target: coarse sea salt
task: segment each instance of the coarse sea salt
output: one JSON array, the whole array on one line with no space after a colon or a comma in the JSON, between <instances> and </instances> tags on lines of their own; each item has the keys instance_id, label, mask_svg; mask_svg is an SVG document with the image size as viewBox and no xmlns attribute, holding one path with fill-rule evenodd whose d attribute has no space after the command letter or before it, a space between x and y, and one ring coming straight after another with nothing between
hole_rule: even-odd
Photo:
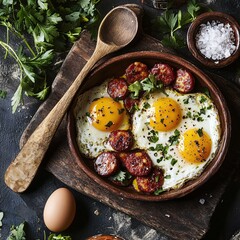
<instances>
[{"instance_id":1,"label":"coarse sea salt","mask_svg":"<svg viewBox=\"0 0 240 240\"><path fill-rule=\"evenodd\" d=\"M212 22L208 22L205 24L201 24L198 32L196 35L196 46L199 50L206 58L214 60L216 64L217 62L218 64L219 60L225 59L229 57L233 54L236 49L235 39L233 30L229 23L225 24L218 21L210 21Z\"/></svg>"}]
</instances>

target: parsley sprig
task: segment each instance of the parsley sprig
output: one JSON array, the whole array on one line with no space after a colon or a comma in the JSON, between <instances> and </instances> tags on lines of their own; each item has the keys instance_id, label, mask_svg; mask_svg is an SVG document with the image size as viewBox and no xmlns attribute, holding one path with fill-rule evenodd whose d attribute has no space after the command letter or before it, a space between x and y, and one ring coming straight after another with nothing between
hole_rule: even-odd
<instances>
[{"instance_id":1,"label":"parsley sprig","mask_svg":"<svg viewBox=\"0 0 240 240\"><path fill-rule=\"evenodd\" d=\"M163 84L161 81L157 81L154 75L152 74L148 74L150 75L146 78L140 81L136 81L130 85L128 87L129 92L130 90L131 96L134 100L135 99L139 98L140 94L144 91L146 95L151 92L156 91L154 90L164 91Z\"/></svg>"},{"instance_id":2,"label":"parsley sprig","mask_svg":"<svg viewBox=\"0 0 240 240\"><path fill-rule=\"evenodd\" d=\"M196 2L196 0L192 0L188 2L186 11L179 10L176 13L174 9L164 11L162 15L156 18L154 22L154 29L159 29L163 35L162 41L163 45L174 48L180 48L185 46L185 43L181 35L179 30L184 28L185 26L194 21L201 11L203 11L203 6Z\"/></svg>"},{"instance_id":3,"label":"parsley sprig","mask_svg":"<svg viewBox=\"0 0 240 240\"><path fill-rule=\"evenodd\" d=\"M91 28L97 21L98 17L98 13L96 9L96 5L99 0L57 0L53 1L49 0L5 0L0 2L0 25L6 28L6 39L0 38L0 45L5 51L5 58L8 56L12 57L18 64L20 71L19 85L12 99L12 112L15 112L17 108L23 101L23 93L41 100L43 100L48 96L49 88L47 81L47 71L53 62L56 53L61 53L69 49L72 43L77 39L84 28ZM17 50L13 48L10 40L14 36L20 44Z\"/></svg>"}]
</instances>

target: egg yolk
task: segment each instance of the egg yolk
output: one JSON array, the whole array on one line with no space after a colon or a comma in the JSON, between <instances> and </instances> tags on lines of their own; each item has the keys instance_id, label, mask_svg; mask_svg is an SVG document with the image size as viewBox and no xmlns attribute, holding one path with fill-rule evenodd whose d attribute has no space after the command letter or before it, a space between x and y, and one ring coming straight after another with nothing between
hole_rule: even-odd
<instances>
[{"instance_id":1,"label":"egg yolk","mask_svg":"<svg viewBox=\"0 0 240 240\"><path fill-rule=\"evenodd\" d=\"M209 156L211 151L212 143L211 139L207 133L201 129L189 129L180 137L179 146L178 144L178 149L182 157L187 161L191 163L200 163L206 161Z\"/></svg>"},{"instance_id":2,"label":"egg yolk","mask_svg":"<svg viewBox=\"0 0 240 240\"><path fill-rule=\"evenodd\" d=\"M153 105L154 111L154 115L150 120L150 126L156 130L158 131L162 131L166 132L176 128L179 123L181 119L181 110L179 105L175 100L165 97L167 98L160 98L156 101L155 101Z\"/></svg>"},{"instance_id":3,"label":"egg yolk","mask_svg":"<svg viewBox=\"0 0 240 240\"><path fill-rule=\"evenodd\" d=\"M92 125L97 129L101 131L111 131L116 130L120 126L123 121L124 117L124 109L120 103L115 101L112 98L104 97L96 100L91 103L89 109L91 120Z\"/></svg>"}]
</instances>

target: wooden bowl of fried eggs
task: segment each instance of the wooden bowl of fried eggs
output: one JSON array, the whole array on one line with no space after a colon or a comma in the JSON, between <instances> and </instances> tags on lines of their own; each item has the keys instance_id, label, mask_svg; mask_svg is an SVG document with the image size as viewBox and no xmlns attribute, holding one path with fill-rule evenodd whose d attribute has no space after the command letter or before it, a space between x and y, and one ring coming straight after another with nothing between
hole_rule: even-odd
<instances>
[{"instance_id":1,"label":"wooden bowl of fried eggs","mask_svg":"<svg viewBox=\"0 0 240 240\"><path fill-rule=\"evenodd\" d=\"M213 81L201 70L189 62L175 55L151 51L140 51L117 56L105 61L95 68L85 80L74 100L68 112L68 124L67 128L69 145L72 153L80 168L94 181L114 194L131 199L150 201L163 201L182 197L198 188L217 172L225 158L229 146L231 131L231 121L229 113L224 97ZM118 79L123 80L127 82L126 96L112 99L111 91L123 91L123 87L115 85L113 89L109 90L109 82ZM134 104L134 109L130 111L126 104L126 98L137 100ZM129 81L129 73L130 77L142 75L142 79ZM132 137L131 141L120 134L127 132ZM115 145L109 140L114 132ZM120 144L120 148L115 148L116 144ZM162 81L158 76L163 76ZM174 78L173 82L168 80ZM121 135L117 140L117 135Z\"/></svg>"}]
</instances>

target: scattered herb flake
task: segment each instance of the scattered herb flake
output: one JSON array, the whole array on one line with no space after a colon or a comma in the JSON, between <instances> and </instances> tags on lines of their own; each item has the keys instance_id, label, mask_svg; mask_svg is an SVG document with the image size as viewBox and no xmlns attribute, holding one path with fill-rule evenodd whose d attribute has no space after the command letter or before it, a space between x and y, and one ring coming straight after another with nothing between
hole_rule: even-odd
<instances>
[{"instance_id":1,"label":"scattered herb flake","mask_svg":"<svg viewBox=\"0 0 240 240\"><path fill-rule=\"evenodd\" d=\"M177 160L173 158L172 157L171 164L173 167L177 162Z\"/></svg>"},{"instance_id":2,"label":"scattered herb flake","mask_svg":"<svg viewBox=\"0 0 240 240\"><path fill-rule=\"evenodd\" d=\"M171 175L167 175L163 178L167 179L171 179Z\"/></svg>"},{"instance_id":3,"label":"scattered herb flake","mask_svg":"<svg viewBox=\"0 0 240 240\"><path fill-rule=\"evenodd\" d=\"M180 135L180 131L176 129L174 132L174 135L170 136L168 142L171 144L169 145L178 144L178 142Z\"/></svg>"},{"instance_id":4,"label":"scattered herb flake","mask_svg":"<svg viewBox=\"0 0 240 240\"><path fill-rule=\"evenodd\" d=\"M204 103L207 99L206 97L202 96L201 95L200 103Z\"/></svg>"},{"instance_id":5,"label":"scattered herb flake","mask_svg":"<svg viewBox=\"0 0 240 240\"><path fill-rule=\"evenodd\" d=\"M162 193L163 192L165 191L161 188L163 187L160 188L154 192L154 195L158 195Z\"/></svg>"},{"instance_id":6,"label":"scattered herb flake","mask_svg":"<svg viewBox=\"0 0 240 240\"><path fill-rule=\"evenodd\" d=\"M7 92L3 90L0 90L0 98L5 99L7 95Z\"/></svg>"},{"instance_id":7,"label":"scattered herb flake","mask_svg":"<svg viewBox=\"0 0 240 240\"><path fill-rule=\"evenodd\" d=\"M118 109L118 111L119 115L123 113L125 110L123 107L122 109Z\"/></svg>"},{"instance_id":8,"label":"scattered herb flake","mask_svg":"<svg viewBox=\"0 0 240 240\"><path fill-rule=\"evenodd\" d=\"M143 108L147 109L151 107L151 106L148 102L144 102Z\"/></svg>"},{"instance_id":9,"label":"scattered herb flake","mask_svg":"<svg viewBox=\"0 0 240 240\"><path fill-rule=\"evenodd\" d=\"M197 130L197 132L200 138L201 137L203 136L203 128L201 128Z\"/></svg>"},{"instance_id":10,"label":"scattered herb flake","mask_svg":"<svg viewBox=\"0 0 240 240\"><path fill-rule=\"evenodd\" d=\"M147 137L150 142L155 143L159 140L158 133L156 131L152 130L151 129L150 134L152 135Z\"/></svg>"},{"instance_id":11,"label":"scattered herb flake","mask_svg":"<svg viewBox=\"0 0 240 240\"><path fill-rule=\"evenodd\" d=\"M110 127L114 124L112 123L114 122L110 121L104 126L109 127Z\"/></svg>"}]
</instances>

